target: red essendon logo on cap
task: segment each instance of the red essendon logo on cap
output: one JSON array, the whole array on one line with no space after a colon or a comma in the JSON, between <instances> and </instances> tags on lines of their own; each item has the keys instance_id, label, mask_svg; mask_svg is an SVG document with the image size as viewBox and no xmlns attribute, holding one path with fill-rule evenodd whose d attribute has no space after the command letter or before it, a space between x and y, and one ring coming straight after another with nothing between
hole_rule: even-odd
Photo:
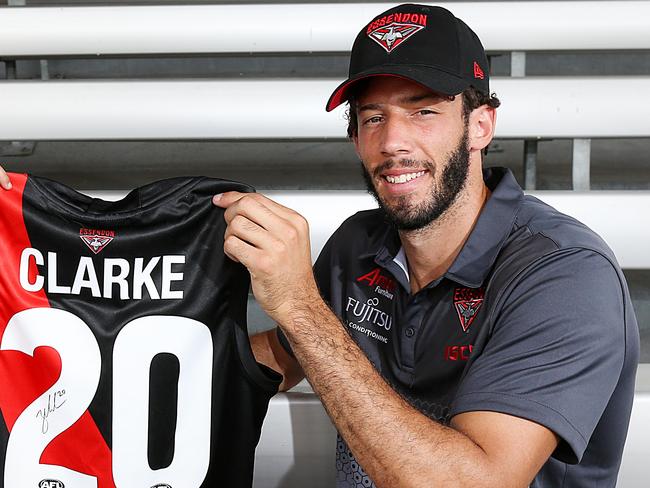
<instances>
[{"instance_id":1,"label":"red essendon logo on cap","mask_svg":"<svg viewBox=\"0 0 650 488\"><path fill-rule=\"evenodd\" d=\"M103 250L115 237L115 231L81 228L79 234L81 239L93 253L97 254Z\"/></svg>"},{"instance_id":2,"label":"red essendon logo on cap","mask_svg":"<svg viewBox=\"0 0 650 488\"><path fill-rule=\"evenodd\" d=\"M423 14L395 13L380 18L368 24L367 33L368 37L378 44L389 53L413 35L425 27L427 20L427 15Z\"/></svg>"},{"instance_id":3,"label":"red essendon logo on cap","mask_svg":"<svg viewBox=\"0 0 650 488\"><path fill-rule=\"evenodd\" d=\"M484 73L479 64L475 61L474 60L473 68L474 74L474 78L477 79L484 79Z\"/></svg>"},{"instance_id":4,"label":"red essendon logo on cap","mask_svg":"<svg viewBox=\"0 0 650 488\"><path fill-rule=\"evenodd\" d=\"M484 300L484 288L473 289L471 288L459 287L454 290L454 306L458 315L462 329L465 333L474 320Z\"/></svg>"}]
</instances>

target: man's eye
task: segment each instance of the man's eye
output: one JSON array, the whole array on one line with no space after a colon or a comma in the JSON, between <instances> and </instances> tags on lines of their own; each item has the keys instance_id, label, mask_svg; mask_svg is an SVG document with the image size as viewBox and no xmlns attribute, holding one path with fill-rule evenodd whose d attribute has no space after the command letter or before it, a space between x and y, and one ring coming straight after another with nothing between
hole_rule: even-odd
<instances>
[{"instance_id":1,"label":"man's eye","mask_svg":"<svg viewBox=\"0 0 650 488\"><path fill-rule=\"evenodd\" d=\"M422 115L434 115L438 113L433 110L429 109L422 109L417 112L417 114Z\"/></svg>"},{"instance_id":2,"label":"man's eye","mask_svg":"<svg viewBox=\"0 0 650 488\"><path fill-rule=\"evenodd\" d=\"M375 124L381 122L382 118L381 116L372 116L365 120L364 124Z\"/></svg>"}]
</instances>

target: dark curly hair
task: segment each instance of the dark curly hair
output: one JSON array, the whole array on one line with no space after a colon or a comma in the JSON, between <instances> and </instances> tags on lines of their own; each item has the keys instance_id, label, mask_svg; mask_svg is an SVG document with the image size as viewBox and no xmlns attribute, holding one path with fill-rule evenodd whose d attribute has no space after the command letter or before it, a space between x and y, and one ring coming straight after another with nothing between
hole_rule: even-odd
<instances>
[{"instance_id":1,"label":"dark curly hair","mask_svg":"<svg viewBox=\"0 0 650 488\"><path fill-rule=\"evenodd\" d=\"M470 113L475 109L483 105L487 105L496 109L501 103L494 93L488 95L471 86L461 92L462 102L463 120L467 123ZM362 80L355 85L354 91L350 93L348 101L349 105L346 113L346 117L348 121L347 134L350 139L356 136L358 128L357 111L357 97L368 84L368 80ZM483 150L487 155L487 147Z\"/></svg>"}]
</instances>

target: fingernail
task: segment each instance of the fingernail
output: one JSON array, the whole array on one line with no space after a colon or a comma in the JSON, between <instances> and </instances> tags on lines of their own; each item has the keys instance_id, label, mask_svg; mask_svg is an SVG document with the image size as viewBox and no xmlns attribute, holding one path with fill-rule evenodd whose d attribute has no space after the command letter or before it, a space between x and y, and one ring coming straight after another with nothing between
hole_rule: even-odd
<instances>
[{"instance_id":1,"label":"fingernail","mask_svg":"<svg viewBox=\"0 0 650 488\"><path fill-rule=\"evenodd\" d=\"M11 182L7 182L5 186L6 191L7 190L9 190L13 187L12 186Z\"/></svg>"},{"instance_id":2,"label":"fingernail","mask_svg":"<svg viewBox=\"0 0 650 488\"><path fill-rule=\"evenodd\" d=\"M213 197L213 201L214 203L218 203L221 199L223 195L223 194L219 193L221 194L215 194Z\"/></svg>"}]
</instances>

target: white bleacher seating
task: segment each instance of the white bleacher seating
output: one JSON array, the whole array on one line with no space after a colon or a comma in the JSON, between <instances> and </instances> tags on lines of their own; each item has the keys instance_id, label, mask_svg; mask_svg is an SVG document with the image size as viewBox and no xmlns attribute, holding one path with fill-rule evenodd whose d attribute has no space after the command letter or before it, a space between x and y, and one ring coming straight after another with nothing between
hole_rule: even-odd
<instances>
[{"instance_id":1,"label":"white bleacher seating","mask_svg":"<svg viewBox=\"0 0 650 488\"><path fill-rule=\"evenodd\" d=\"M3 115L0 119L0 140L59 140L270 139L344 139L346 126L342 106L332 113L325 113L324 102L342 79L298 80L257 79L253 80L60 81L3 81L0 99ZM650 76L608 78L572 77L494 78L491 86L503 102L498 114L496 138L556 138L641 137L650 136L650 97L617 97L615 104L608 104L605 112L602 104L603 98L615 86L620 93L643 93L650 85ZM250 122L254 113L255 124Z\"/></svg>"},{"instance_id":2,"label":"white bleacher seating","mask_svg":"<svg viewBox=\"0 0 650 488\"><path fill-rule=\"evenodd\" d=\"M390 7L391 3L314 4L286 3L288 4L145 6L109 6L0 9L0 55L13 57L136 54L315 52L347 51L361 25L377 13ZM646 1L594 1L499 2L423 2L447 7L474 28L488 51L649 49L650 35L647 20L650 16L650 2Z\"/></svg>"}]
</instances>

